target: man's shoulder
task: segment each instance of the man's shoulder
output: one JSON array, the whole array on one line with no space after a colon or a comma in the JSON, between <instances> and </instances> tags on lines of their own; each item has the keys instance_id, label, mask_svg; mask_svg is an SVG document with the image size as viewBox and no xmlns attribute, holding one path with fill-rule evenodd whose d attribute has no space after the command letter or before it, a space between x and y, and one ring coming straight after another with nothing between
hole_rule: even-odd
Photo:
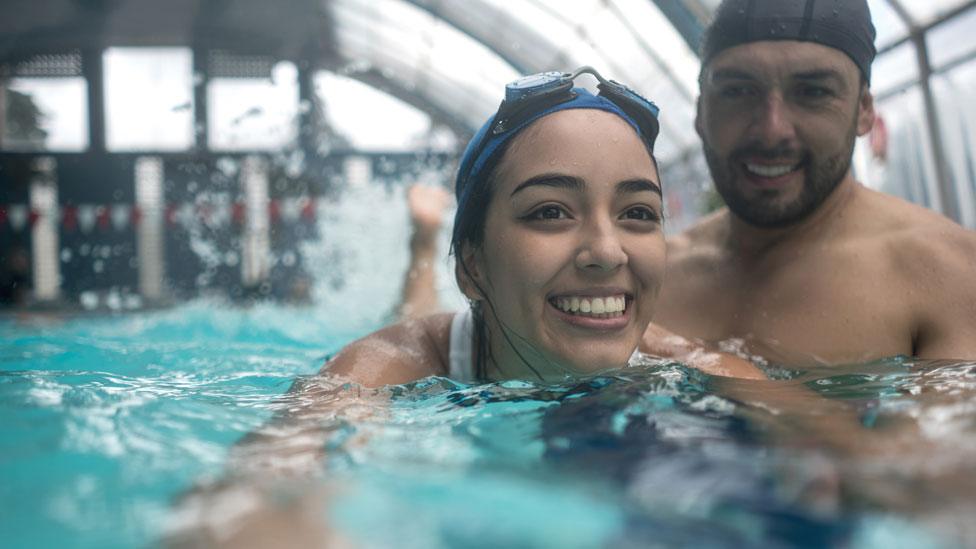
<instances>
[{"instance_id":1,"label":"man's shoulder","mask_svg":"<svg viewBox=\"0 0 976 549\"><path fill-rule=\"evenodd\" d=\"M865 209L866 219L859 232L861 237L875 239L893 253L914 255L917 259L947 256L953 258L960 254L966 258L973 258L973 253L976 249L976 233L963 227L937 212L893 196L870 190L864 197L870 206Z\"/></svg>"},{"instance_id":2,"label":"man's shoulder","mask_svg":"<svg viewBox=\"0 0 976 549\"><path fill-rule=\"evenodd\" d=\"M914 353L918 356L930 358L956 358L969 359L976 356L976 332L971 321L976 314L976 232L968 230L936 213L914 205L908 205L889 196L891 218L885 220L892 228L875 240L881 253L872 257L881 258L887 270L884 276L892 282L887 287L901 292L887 292L888 296L900 300L910 310Z\"/></svg>"},{"instance_id":3,"label":"man's shoulder","mask_svg":"<svg viewBox=\"0 0 976 549\"><path fill-rule=\"evenodd\" d=\"M976 271L976 232L967 229L934 211L882 193L872 192L867 198L873 202L870 216L861 231L858 239L873 243L896 271L913 281L924 279L940 279L944 282L959 281L963 278L972 278Z\"/></svg>"},{"instance_id":4,"label":"man's shoulder","mask_svg":"<svg viewBox=\"0 0 976 549\"><path fill-rule=\"evenodd\" d=\"M954 224L933 223L933 224L920 223L908 228L900 228L889 232L883 242L885 252L896 261L898 267L910 276L919 274L967 276L976 279L976 233Z\"/></svg>"}]
</instances>

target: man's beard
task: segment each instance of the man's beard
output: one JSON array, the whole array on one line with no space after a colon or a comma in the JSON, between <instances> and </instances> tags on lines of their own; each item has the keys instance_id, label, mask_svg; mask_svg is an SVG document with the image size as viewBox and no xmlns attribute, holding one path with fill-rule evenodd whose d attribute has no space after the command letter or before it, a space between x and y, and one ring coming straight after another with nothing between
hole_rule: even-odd
<instances>
[{"instance_id":1,"label":"man's beard","mask_svg":"<svg viewBox=\"0 0 976 549\"><path fill-rule=\"evenodd\" d=\"M724 160L703 138L704 154L717 190L731 211L737 216L751 225L764 228L782 228L798 223L816 211L846 176L850 168L856 135L855 125L846 137L846 143L840 152L825 159L817 159L810 152L803 153L787 147L765 149L755 144L737 149ZM751 157L771 160L788 159L799 163L799 169L804 169L804 181L799 196L789 202L781 203L777 192L770 192L768 199L761 192L756 196L749 197L735 184L736 174L741 172L744 159Z\"/></svg>"}]
</instances>

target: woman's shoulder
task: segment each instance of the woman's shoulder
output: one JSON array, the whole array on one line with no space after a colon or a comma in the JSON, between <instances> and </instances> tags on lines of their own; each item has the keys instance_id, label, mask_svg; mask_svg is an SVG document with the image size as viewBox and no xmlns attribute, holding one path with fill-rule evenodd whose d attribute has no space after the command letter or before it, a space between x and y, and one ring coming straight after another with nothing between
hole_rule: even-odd
<instances>
[{"instance_id":1,"label":"woman's shoulder","mask_svg":"<svg viewBox=\"0 0 976 549\"><path fill-rule=\"evenodd\" d=\"M431 376L447 376L449 371L448 357L449 353L451 323L455 313L439 313L422 317L407 319L386 327L351 343L344 348L322 368L322 374L339 376L368 387L407 383Z\"/></svg>"}]
</instances>

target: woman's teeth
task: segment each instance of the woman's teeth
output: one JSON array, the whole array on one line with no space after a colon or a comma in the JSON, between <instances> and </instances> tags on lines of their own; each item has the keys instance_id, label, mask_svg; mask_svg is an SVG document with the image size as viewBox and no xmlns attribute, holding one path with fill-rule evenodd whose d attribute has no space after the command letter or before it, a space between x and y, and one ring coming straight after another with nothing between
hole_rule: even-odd
<instances>
[{"instance_id":1,"label":"woman's teeth","mask_svg":"<svg viewBox=\"0 0 976 549\"><path fill-rule=\"evenodd\" d=\"M745 166L748 171L758 176L769 178L773 178L782 176L794 171L798 168L798 165L785 165L775 166L746 163Z\"/></svg>"},{"instance_id":2,"label":"woman's teeth","mask_svg":"<svg viewBox=\"0 0 976 549\"><path fill-rule=\"evenodd\" d=\"M626 308L626 299L623 295L617 296L591 298L587 297L562 297L553 299L552 304L564 312L576 315L600 318L610 318L622 316Z\"/></svg>"}]
</instances>

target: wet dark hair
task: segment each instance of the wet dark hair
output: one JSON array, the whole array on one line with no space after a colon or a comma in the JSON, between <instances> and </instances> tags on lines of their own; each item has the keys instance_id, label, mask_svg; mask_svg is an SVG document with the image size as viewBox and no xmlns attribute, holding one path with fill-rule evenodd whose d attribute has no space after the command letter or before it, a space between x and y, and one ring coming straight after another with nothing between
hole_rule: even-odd
<instances>
[{"instance_id":1,"label":"wet dark hair","mask_svg":"<svg viewBox=\"0 0 976 549\"><path fill-rule=\"evenodd\" d=\"M478 250L484 244L488 205L491 203L497 183L498 170L501 159L505 157L513 141L507 141L488 160L483 169L467 184L472 185L470 199L461 202L455 217L450 250L460 268L471 283L477 286L463 259L465 245ZM487 380L487 365L491 353L488 338L484 307L480 301L472 300L471 307L474 330L475 360L474 368L476 377L479 381ZM487 294L478 286L478 291L488 300Z\"/></svg>"}]
</instances>

